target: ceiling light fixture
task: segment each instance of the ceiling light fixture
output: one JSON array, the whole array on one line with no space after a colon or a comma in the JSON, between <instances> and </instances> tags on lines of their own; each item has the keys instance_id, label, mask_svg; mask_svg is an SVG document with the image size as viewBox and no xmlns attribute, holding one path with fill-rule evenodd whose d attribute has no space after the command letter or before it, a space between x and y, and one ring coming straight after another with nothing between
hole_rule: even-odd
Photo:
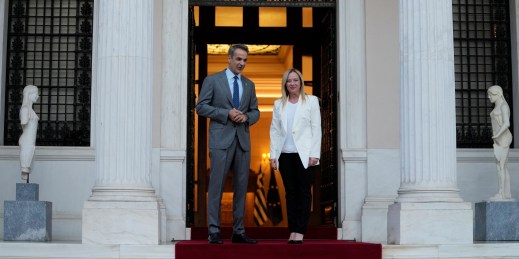
<instances>
[{"instance_id":1,"label":"ceiling light fixture","mask_svg":"<svg viewBox=\"0 0 519 259\"><path fill-rule=\"evenodd\" d=\"M249 54L252 55L278 55L281 47L280 45L247 45L249 49ZM211 55L227 55L229 47L232 45L230 44L207 44L207 53Z\"/></svg>"}]
</instances>

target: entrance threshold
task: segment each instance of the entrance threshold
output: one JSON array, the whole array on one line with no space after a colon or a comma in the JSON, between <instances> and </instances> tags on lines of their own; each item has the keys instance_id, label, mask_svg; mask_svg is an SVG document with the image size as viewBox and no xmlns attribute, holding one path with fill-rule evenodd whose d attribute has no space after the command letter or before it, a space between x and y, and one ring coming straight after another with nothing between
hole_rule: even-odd
<instances>
[{"instance_id":1,"label":"entrance threshold","mask_svg":"<svg viewBox=\"0 0 519 259\"><path fill-rule=\"evenodd\" d=\"M284 227L246 227L245 229L247 236L254 239L259 239L276 240L278 239L287 240L290 234L288 228ZM337 240L338 233L336 227L315 227L311 228L308 228L307 232L304 237L305 240L313 239L320 240ZM207 240L208 236L208 232L207 227L191 227L191 240ZM222 239L229 239L232 234L232 227L223 227L221 230L221 235L220 235Z\"/></svg>"}]
</instances>

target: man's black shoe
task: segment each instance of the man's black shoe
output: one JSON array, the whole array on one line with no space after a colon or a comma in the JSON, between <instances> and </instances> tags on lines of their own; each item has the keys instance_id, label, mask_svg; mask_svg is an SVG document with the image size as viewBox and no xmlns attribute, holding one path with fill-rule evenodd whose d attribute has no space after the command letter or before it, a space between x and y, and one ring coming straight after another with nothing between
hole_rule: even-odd
<instances>
[{"instance_id":1,"label":"man's black shoe","mask_svg":"<svg viewBox=\"0 0 519 259\"><path fill-rule=\"evenodd\" d=\"M211 244L223 244L223 240L221 239L220 238L220 234L218 233L211 233L210 235L209 233L208 239L208 243Z\"/></svg>"},{"instance_id":2,"label":"man's black shoe","mask_svg":"<svg viewBox=\"0 0 519 259\"><path fill-rule=\"evenodd\" d=\"M233 234L231 239L232 241L232 243L236 243L251 244L256 244L257 242L257 241L253 239L249 239L246 235L247 234L244 233L240 234Z\"/></svg>"}]
</instances>

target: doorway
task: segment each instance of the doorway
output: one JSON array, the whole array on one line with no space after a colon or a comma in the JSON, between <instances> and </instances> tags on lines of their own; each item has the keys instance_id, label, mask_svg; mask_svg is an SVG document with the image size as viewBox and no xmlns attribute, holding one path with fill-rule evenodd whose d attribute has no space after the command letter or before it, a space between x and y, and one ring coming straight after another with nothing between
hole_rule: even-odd
<instances>
[{"instance_id":1,"label":"doorway","mask_svg":"<svg viewBox=\"0 0 519 259\"><path fill-rule=\"evenodd\" d=\"M287 227L284 200L284 190L279 172L270 169L268 161L269 143L269 130L274 100L281 96L281 77L285 70L291 67L299 69L304 75L306 92L320 98L323 137L321 151L321 164L317 169L313 190L313 197L310 227L337 227L338 175L337 144L337 104L335 8L335 1L285 1L281 2L235 1L190 1L189 70L190 82L188 94L188 138L187 171L187 227L205 227L207 218L206 207L210 163L207 146L209 121L203 117L199 118L195 111L196 98L204 78L227 67L227 51L229 44L239 43L248 44L250 51L247 66L242 74L255 82L261 116L259 122L251 127L251 162L245 219L245 227ZM278 192L282 215L273 215L273 211L267 209L265 221L258 220L255 205L258 193L262 188L265 198L271 197L269 191ZM222 227L232 226L232 171L227 180L222 205Z\"/></svg>"}]
</instances>

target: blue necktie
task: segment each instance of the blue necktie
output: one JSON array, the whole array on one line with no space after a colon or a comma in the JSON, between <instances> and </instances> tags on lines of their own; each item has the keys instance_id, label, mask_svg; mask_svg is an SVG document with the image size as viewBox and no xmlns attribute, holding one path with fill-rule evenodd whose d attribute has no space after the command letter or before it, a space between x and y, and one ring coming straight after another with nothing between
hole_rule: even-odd
<instances>
[{"instance_id":1,"label":"blue necktie","mask_svg":"<svg viewBox=\"0 0 519 259\"><path fill-rule=\"evenodd\" d=\"M237 80L239 78L236 76L234 76L233 91L233 104L236 109L238 109L240 103L239 100L239 88Z\"/></svg>"}]
</instances>

